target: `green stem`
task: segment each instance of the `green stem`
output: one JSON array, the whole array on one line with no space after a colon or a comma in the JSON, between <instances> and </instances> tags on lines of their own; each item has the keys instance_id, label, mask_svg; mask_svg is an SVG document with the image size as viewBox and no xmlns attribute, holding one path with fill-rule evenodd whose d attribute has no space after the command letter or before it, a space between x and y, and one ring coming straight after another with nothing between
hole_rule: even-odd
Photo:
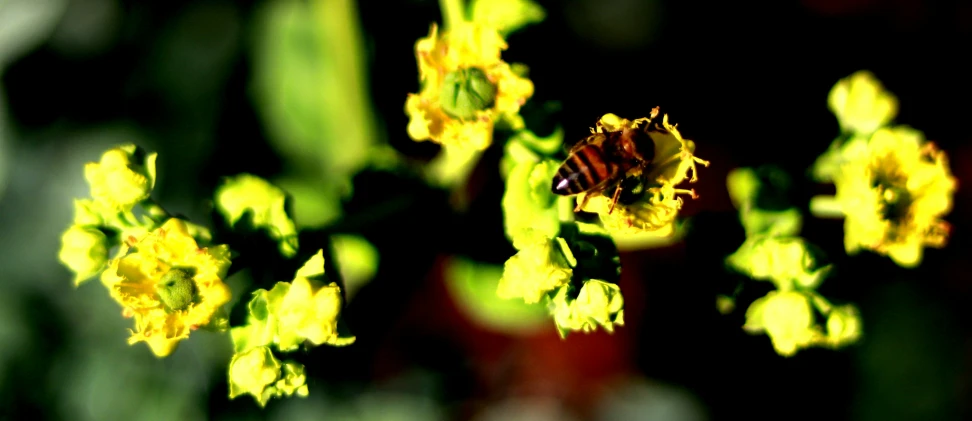
<instances>
[{"instance_id":1,"label":"green stem","mask_svg":"<svg viewBox=\"0 0 972 421\"><path fill-rule=\"evenodd\" d=\"M153 220L157 222L161 222L171 217L171 216L161 205L157 203L154 199L149 198L141 203L142 208L143 208L148 216Z\"/></svg>"},{"instance_id":2,"label":"green stem","mask_svg":"<svg viewBox=\"0 0 972 421\"><path fill-rule=\"evenodd\" d=\"M456 25L464 21L464 15L465 17L464 8L465 6L462 0L439 0L440 8L443 16L444 26L446 30L452 29Z\"/></svg>"},{"instance_id":3,"label":"green stem","mask_svg":"<svg viewBox=\"0 0 972 421\"><path fill-rule=\"evenodd\" d=\"M807 292L811 299L811 301L814 306L822 315L827 316L831 311L833 307L831 303L818 293L810 291L812 292Z\"/></svg>"},{"instance_id":4,"label":"green stem","mask_svg":"<svg viewBox=\"0 0 972 421\"><path fill-rule=\"evenodd\" d=\"M811 214L819 218L841 218L844 216L839 203L834 196L819 196L819 195L811 198L809 205Z\"/></svg>"}]
</instances>

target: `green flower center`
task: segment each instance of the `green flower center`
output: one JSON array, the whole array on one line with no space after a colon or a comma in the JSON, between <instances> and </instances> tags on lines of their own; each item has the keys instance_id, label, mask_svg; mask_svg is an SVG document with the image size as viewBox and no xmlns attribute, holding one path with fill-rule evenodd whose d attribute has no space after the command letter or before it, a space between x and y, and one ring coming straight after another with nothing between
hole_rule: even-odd
<instances>
[{"instance_id":1,"label":"green flower center","mask_svg":"<svg viewBox=\"0 0 972 421\"><path fill-rule=\"evenodd\" d=\"M902 177L884 176L877 176L872 183L872 187L877 189L880 195L882 217L886 220L896 223L903 221L907 216L909 208L912 202L912 198L905 185L905 181Z\"/></svg>"},{"instance_id":2,"label":"green flower center","mask_svg":"<svg viewBox=\"0 0 972 421\"><path fill-rule=\"evenodd\" d=\"M480 68L469 68L455 71L446 75L441 87L440 100L440 106L449 116L463 120L469 120L474 118L477 111L485 110L493 106L497 89Z\"/></svg>"},{"instance_id":3,"label":"green flower center","mask_svg":"<svg viewBox=\"0 0 972 421\"><path fill-rule=\"evenodd\" d=\"M184 269L173 268L164 274L156 285L157 292L167 311L171 312L176 311L181 311L186 309L196 300L196 287L190 272Z\"/></svg>"}]
</instances>

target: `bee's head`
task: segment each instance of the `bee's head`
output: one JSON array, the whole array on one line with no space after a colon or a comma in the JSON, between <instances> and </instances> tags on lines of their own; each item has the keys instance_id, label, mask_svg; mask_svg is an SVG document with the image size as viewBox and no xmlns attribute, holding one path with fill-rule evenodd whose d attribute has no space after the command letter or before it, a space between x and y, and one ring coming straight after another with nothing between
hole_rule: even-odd
<instances>
[{"instance_id":1,"label":"bee's head","mask_svg":"<svg viewBox=\"0 0 972 421\"><path fill-rule=\"evenodd\" d=\"M622 133L620 146L625 155L636 158L645 162L649 162L654 158L655 150L654 142L644 128L625 128Z\"/></svg>"}]
</instances>

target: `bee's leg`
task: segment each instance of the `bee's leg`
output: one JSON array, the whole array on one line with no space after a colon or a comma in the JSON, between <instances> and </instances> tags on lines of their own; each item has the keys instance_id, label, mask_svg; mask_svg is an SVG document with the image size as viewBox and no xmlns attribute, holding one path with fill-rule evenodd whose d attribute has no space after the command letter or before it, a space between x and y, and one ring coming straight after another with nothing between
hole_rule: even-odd
<instances>
[{"instance_id":1,"label":"bee's leg","mask_svg":"<svg viewBox=\"0 0 972 421\"><path fill-rule=\"evenodd\" d=\"M611 214L613 211L619 198L621 192L622 184L619 182L612 197L611 204L608 214Z\"/></svg>"},{"instance_id":2,"label":"bee's leg","mask_svg":"<svg viewBox=\"0 0 972 421\"><path fill-rule=\"evenodd\" d=\"M574 210L575 213L581 211L584 206L585 206L589 199L589 194L587 193L583 193L583 198L580 199Z\"/></svg>"}]
</instances>

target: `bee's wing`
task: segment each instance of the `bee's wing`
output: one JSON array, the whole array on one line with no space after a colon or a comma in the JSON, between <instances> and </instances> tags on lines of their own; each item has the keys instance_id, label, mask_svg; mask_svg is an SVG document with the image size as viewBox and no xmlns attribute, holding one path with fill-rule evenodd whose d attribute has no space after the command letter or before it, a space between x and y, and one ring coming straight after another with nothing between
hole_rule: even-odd
<instances>
[{"instance_id":1,"label":"bee's wing","mask_svg":"<svg viewBox=\"0 0 972 421\"><path fill-rule=\"evenodd\" d=\"M595 133L580 140L575 143L570 147L568 151L568 155L573 154L583 147L587 145L593 144L598 145L602 144L607 137L603 134L599 133Z\"/></svg>"}]
</instances>

